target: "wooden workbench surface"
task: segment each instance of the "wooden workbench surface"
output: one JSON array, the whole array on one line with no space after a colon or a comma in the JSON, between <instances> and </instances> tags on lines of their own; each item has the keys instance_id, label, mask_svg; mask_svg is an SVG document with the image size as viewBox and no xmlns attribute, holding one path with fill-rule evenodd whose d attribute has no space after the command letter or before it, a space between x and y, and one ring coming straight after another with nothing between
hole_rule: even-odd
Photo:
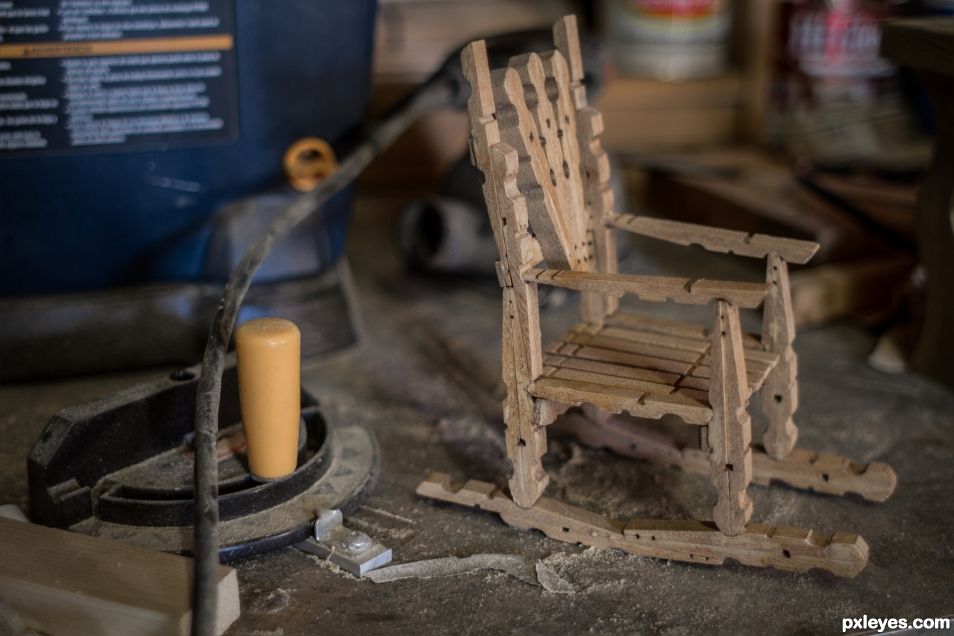
<instances>
[{"instance_id":1,"label":"wooden workbench surface","mask_svg":"<svg viewBox=\"0 0 954 636\"><path fill-rule=\"evenodd\" d=\"M292 548L242 563L238 566L243 614L229 634L289 634L508 633L839 633L842 617L934 617L954 615L954 497L954 394L915 376L885 376L864 365L874 336L846 323L798 334L801 445L894 465L900 482L894 497L882 505L822 496L779 487L751 489L757 521L862 532L871 547L870 565L855 579L841 580L820 572L797 575L734 565L718 568L672 563L555 543L536 533L515 531L492 515L424 501L412 493L429 469L490 481L505 473L499 379L499 291L495 281L407 278L399 269L386 213L399 203L389 199L363 199L359 205L349 247L361 297L367 337L360 348L304 365L303 380L335 419L365 425L377 435L383 456L381 481L368 504L346 522L393 548L395 562L490 553L517 554L544 561L577 591L558 595L496 571L377 584L355 578ZM641 516L692 518L708 513L714 497L706 479L580 447L567 440L555 440L544 463L551 476L550 495L618 517ZM26 505L25 456L47 419L57 410L156 375L158 371L0 388L0 501ZM630 269L650 273L664 261L667 272L757 280L762 273L733 258L667 248L661 252L630 252ZM574 322L574 302L543 309L543 329L552 334Z\"/></svg>"}]
</instances>

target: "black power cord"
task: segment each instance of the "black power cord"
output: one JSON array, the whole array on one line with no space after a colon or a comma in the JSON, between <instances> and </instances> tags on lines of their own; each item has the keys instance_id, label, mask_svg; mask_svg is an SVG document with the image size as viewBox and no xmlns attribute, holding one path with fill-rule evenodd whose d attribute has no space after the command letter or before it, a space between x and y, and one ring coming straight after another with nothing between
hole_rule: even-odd
<instances>
[{"instance_id":1,"label":"black power cord","mask_svg":"<svg viewBox=\"0 0 954 636\"><path fill-rule=\"evenodd\" d=\"M216 447L221 384L226 355L238 312L254 276L275 245L293 229L349 184L411 125L427 113L443 108L465 109L470 92L460 66L460 49L449 55L441 67L423 84L358 135L356 141L342 144L350 148L333 174L313 190L299 196L279 213L266 230L246 252L228 280L211 327L202 362L202 370L198 384L195 415L194 522L193 546L194 570L192 633L197 636L212 636L216 629L219 557L218 514L218 471ZM503 67L511 56L533 50L540 51L553 50L552 33L547 29L504 34L487 39L488 53L492 67ZM592 41L581 42L590 85L599 83L599 50Z\"/></svg>"},{"instance_id":2,"label":"black power cord","mask_svg":"<svg viewBox=\"0 0 954 636\"><path fill-rule=\"evenodd\" d=\"M219 556L218 520L218 465L216 447L221 386L225 360L238 312L254 276L275 245L299 224L321 208L324 203L347 186L386 148L423 115L438 108L456 105L460 85L439 72L407 99L378 120L360 142L346 155L332 175L313 190L299 196L279 213L266 230L246 252L227 282L213 321L203 357L195 409L194 526L193 550L194 570L192 633L198 636L211 636L216 630Z\"/></svg>"}]
</instances>

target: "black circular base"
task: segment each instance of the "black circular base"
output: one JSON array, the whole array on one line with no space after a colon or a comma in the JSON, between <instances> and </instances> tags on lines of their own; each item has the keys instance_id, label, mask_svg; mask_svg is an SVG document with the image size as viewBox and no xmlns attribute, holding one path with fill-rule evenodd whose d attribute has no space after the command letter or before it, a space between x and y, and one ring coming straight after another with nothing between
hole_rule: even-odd
<instances>
[{"instance_id":1,"label":"black circular base","mask_svg":"<svg viewBox=\"0 0 954 636\"><path fill-rule=\"evenodd\" d=\"M53 418L32 450L29 461L31 496L36 521L154 549L189 554L192 543L193 454L190 435L197 373L177 373L159 382L143 385L104 400L64 411ZM307 538L318 509L338 508L347 513L360 506L377 480L379 457L376 441L365 429L357 426L335 426L324 418L315 399L304 390L298 468L288 477L262 482L250 476L245 456L233 365L223 377L221 424L218 441L219 461L220 556L224 560L234 560L292 544Z\"/></svg>"}]
</instances>

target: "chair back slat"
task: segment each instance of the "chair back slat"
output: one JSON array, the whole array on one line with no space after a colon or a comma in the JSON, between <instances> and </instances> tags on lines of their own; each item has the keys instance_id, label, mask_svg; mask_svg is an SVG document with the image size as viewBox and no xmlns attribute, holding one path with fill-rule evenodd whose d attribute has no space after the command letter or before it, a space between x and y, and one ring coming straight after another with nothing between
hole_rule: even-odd
<instances>
[{"instance_id":1,"label":"chair back slat","mask_svg":"<svg viewBox=\"0 0 954 636\"><path fill-rule=\"evenodd\" d=\"M516 184L527 210L530 230L548 267L580 271L615 271L615 252L603 219L612 209L612 196L608 186L608 164L598 138L603 126L598 113L587 106L582 63L575 19L569 15L554 26L555 50L512 57L505 68L490 69L482 41L468 46L463 56L464 70L474 92L470 104L473 161L486 176L485 195L495 200L500 183L488 156L489 147L496 143L504 144L518 154ZM506 236L522 230L510 227L498 213L490 211L498 247L507 246ZM584 298L584 312L599 321L612 301ZM527 254L505 256L501 250L502 263L509 259L526 266Z\"/></svg>"},{"instance_id":2,"label":"chair back slat","mask_svg":"<svg viewBox=\"0 0 954 636\"><path fill-rule=\"evenodd\" d=\"M561 88L553 76L548 76L541 55L533 53L511 59L507 67L491 72L497 120L501 141L516 150L520 161L517 178L518 187L526 199L531 228L540 243L545 260L551 266L577 270L586 269L587 258L585 229L582 221L583 187L578 144L575 134L575 118L568 117L571 107L566 81ZM565 62L557 51L548 55L548 66L567 79ZM568 130L564 119L569 120L573 130Z\"/></svg>"}]
</instances>

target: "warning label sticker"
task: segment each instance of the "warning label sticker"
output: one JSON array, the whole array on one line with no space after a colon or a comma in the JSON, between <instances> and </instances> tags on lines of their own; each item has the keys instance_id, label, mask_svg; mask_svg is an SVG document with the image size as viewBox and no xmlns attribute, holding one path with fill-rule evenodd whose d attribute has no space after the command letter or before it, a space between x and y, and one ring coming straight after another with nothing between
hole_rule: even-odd
<instances>
[{"instance_id":1,"label":"warning label sticker","mask_svg":"<svg viewBox=\"0 0 954 636\"><path fill-rule=\"evenodd\" d=\"M0 153L31 154L37 152L55 153L71 149L103 147L138 148L232 140L237 132L237 117L232 0L177 1L173 0L0 0Z\"/></svg>"}]
</instances>

